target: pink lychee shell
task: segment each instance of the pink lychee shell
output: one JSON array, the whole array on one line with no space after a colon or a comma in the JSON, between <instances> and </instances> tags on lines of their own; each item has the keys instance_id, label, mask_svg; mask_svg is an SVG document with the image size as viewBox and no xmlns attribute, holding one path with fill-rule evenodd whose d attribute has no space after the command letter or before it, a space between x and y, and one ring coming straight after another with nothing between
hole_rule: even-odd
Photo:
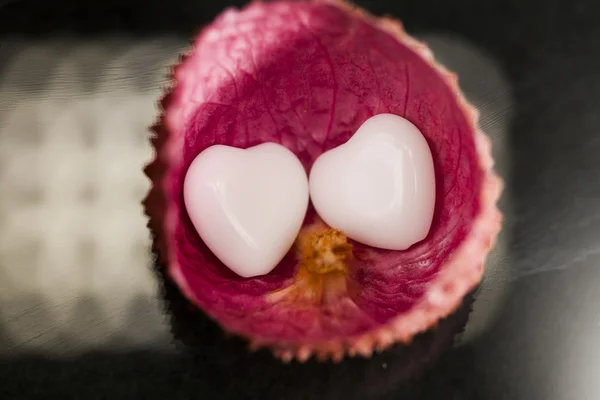
<instances>
[{"instance_id":1,"label":"pink lychee shell","mask_svg":"<svg viewBox=\"0 0 600 400\"><path fill-rule=\"evenodd\" d=\"M365 20L394 37L418 55L434 69L455 94L474 134L474 140L479 165L482 172L479 213L473 221L470 231L460 245L444 263L437 274L429 283L427 290L418 303L406 312L394 317L378 328L344 340L333 338L317 342L291 344L287 343L265 342L262 338L247 336L252 348L267 346L271 348L275 355L286 361L295 358L303 362L313 355L322 360L330 358L338 362L345 355L357 355L369 356L376 350L382 350L396 342L407 343L416 335L435 326L439 320L453 313L464 298L482 279L485 259L501 228L502 216L496 205L503 188L502 180L494 173L490 139L480 129L478 123L478 111L465 98L458 86L457 77L436 61L428 47L410 36L404 31L401 23L390 18L376 18L366 12L341 1L333 0L317 0L313 3L326 4L340 8ZM193 53L193 48L187 56L182 56L169 77L172 84L160 102L161 113L157 122L152 128L151 144L155 150L156 158L144 169L153 184L143 204L149 219L148 226L154 236L153 247L159 257L158 262L168 268L169 274L190 301L197 304L195 293L189 286L176 258L177 244L172 235L178 220L177 211L168 205L173 201L168 174L170 157L176 151L173 127L178 123L168 111L174 107L189 107L193 105L177 104L185 88L177 84L178 71ZM217 321L219 316L212 315Z\"/></svg>"}]
</instances>

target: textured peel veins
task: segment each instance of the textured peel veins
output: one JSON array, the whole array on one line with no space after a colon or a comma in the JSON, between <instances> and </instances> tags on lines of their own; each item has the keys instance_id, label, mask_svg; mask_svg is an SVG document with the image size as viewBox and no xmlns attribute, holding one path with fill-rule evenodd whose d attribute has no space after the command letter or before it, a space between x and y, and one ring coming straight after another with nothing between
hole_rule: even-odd
<instances>
[{"instance_id":1,"label":"textured peel veins","mask_svg":"<svg viewBox=\"0 0 600 400\"><path fill-rule=\"evenodd\" d=\"M227 10L197 36L191 53L174 69L174 89L162 100L163 115L154 129L157 158L146 170L154 185L145 203L160 260L188 298L221 324L227 330L249 338L254 345L271 347L282 359L297 357L302 361L315 352L320 357L338 359L346 353L370 354L375 348L384 348L396 341L406 341L451 313L482 277L483 261L499 230L501 217L495 205L502 185L492 171L489 141L477 128L477 114L458 91L455 77L433 61L428 49L404 33L399 24L387 19L376 19L338 2L253 3L241 11ZM348 241L343 233L326 228L310 208L296 245L270 275L242 280L220 263L199 238L186 213L182 193L183 176L195 156L211 145L222 144L244 148L268 141L282 144L297 155L308 172L318 155L347 141L367 118L382 112L401 115L417 126L425 136L432 150L436 171L436 209L430 233L425 240L402 252L377 249Z\"/></svg>"}]
</instances>

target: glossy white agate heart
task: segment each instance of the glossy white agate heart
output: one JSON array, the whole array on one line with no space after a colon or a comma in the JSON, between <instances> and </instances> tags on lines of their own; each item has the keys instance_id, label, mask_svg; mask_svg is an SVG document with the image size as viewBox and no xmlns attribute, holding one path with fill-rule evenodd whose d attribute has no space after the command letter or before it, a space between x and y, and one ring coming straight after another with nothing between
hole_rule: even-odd
<instances>
[{"instance_id":1,"label":"glossy white agate heart","mask_svg":"<svg viewBox=\"0 0 600 400\"><path fill-rule=\"evenodd\" d=\"M435 202L435 175L431 152L425 138L415 126L404 118L391 114L379 114L364 122L349 141L321 155L315 162L310 172L309 184L311 199L318 214L330 226L342 231L353 240L374 247L393 250L403 250L427 237L432 221Z\"/></svg>"},{"instance_id":2,"label":"glossy white agate heart","mask_svg":"<svg viewBox=\"0 0 600 400\"><path fill-rule=\"evenodd\" d=\"M308 180L305 170L295 155L283 146L273 143L264 143L244 150L222 145L213 146L200 153L191 164L184 181L184 200L190 219L202 239L210 249L226 266L242 277L252 277L267 274L277 265L293 245L305 217L309 199Z\"/></svg>"}]
</instances>

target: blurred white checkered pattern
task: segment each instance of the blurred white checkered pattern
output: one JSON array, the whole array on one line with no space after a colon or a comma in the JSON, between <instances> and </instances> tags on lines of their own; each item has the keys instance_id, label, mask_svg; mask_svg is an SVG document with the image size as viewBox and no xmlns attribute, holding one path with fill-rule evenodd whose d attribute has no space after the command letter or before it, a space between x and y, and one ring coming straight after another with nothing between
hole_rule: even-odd
<instances>
[{"instance_id":1,"label":"blurred white checkered pattern","mask_svg":"<svg viewBox=\"0 0 600 400\"><path fill-rule=\"evenodd\" d=\"M156 114L155 103L164 85L166 68L183 48L181 41L167 39L140 41L120 39L108 39L89 42L61 38L41 42L6 40L0 44L0 60L5 60L0 80L0 274L0 294L1 314L9 349L22 347L73 348L119 341L125 344L167 341L165 328L155 296L155 286L149 269L149 239L140 202L149 186L140 169L153 155L147 139L148 129ZM137 299L139 309L130 309Z\"/></svg>"}]
</instances>

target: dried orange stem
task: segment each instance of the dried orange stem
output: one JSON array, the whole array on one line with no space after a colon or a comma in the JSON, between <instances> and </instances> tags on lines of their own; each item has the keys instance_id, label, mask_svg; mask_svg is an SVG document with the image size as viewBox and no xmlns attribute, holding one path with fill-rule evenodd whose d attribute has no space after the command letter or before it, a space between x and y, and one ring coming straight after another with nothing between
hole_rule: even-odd
<instances>
[{"instance_id":1,"label":"dried orange stem","mask_svg":"<svg viewBox=\"0 0 600 400\"><path fill-rule=\"evenodd\" d=\"M352 245L348 243L345 235L339 230L329 228L323 231L315 231L300 239L299 248L301 264L301 268L305 268L308 272L321 275L334 272L346 274L347 270L347 262L351 255L352 249Z\"/></svg>"},{"instance_id":2,"label":"dried orange stem","mask_svg":"<svg viewBox=\"0 0 600 400\"><path fill-rule=\"evenodd\" d=\"M310 304L310 307L332 301L347 293L347 287L346 276L348 272L348 265L352 256L352 245L348 243L346 235L342 232L328 227L321 220L301 230L296 243L299 266L293 281L290 286L274 292L269 295L269 299L274 302L285 301L293 303L300 307Z\"/></svg>"}]
</instances>

